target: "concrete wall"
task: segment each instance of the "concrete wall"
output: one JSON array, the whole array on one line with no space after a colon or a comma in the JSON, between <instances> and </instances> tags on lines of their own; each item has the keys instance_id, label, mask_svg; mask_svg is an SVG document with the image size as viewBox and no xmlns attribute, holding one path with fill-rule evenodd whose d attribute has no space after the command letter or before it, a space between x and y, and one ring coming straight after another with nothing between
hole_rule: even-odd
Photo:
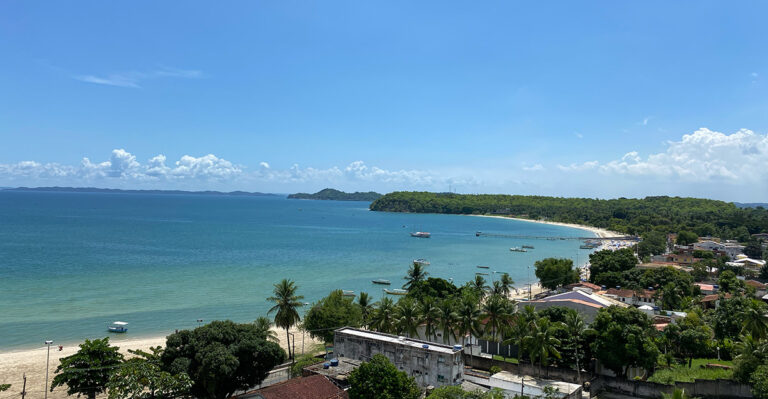
<instances>
[{"instance_id":1,"label":"concrete wall","mask_svg":"<svg viewBox=\"0 0 768 399\"><path fill-rule=\"evenodd\" d=\"M752 398L751 388L747 385L730 380L702 380L698 379L691 383L682 382L678 382L674 385L667 385L644 381L626 380L604 377L600 377L599 382L593 385L594 387L617 393L645 398L662 398L661 392L670 393L676 388L685 390L686 394L692 397L713 398L724 398L743 399Z\"/></svg>"}]
</instances>

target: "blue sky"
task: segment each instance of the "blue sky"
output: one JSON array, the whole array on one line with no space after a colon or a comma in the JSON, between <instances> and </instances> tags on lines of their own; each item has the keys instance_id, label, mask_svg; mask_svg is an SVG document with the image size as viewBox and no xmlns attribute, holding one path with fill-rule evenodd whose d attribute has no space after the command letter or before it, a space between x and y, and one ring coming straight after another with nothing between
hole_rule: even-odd
<instances>
[{"instance_id":1,"label":"blue sky","mask_svg":"<svg viewBox=\"0 0 768 399\"><path fill-rule=\"evenodd\" d=\"M309 191L331 186L349 190L446 190L600 197L659 195L685 195L741 201L768 201L768 38L763 25L768 6L761 2L417 2L224 2L36 2L8 0L0 5L0 185L75 185L79 186L254 190L280 192Z\"/></svg>"}]
</instances>

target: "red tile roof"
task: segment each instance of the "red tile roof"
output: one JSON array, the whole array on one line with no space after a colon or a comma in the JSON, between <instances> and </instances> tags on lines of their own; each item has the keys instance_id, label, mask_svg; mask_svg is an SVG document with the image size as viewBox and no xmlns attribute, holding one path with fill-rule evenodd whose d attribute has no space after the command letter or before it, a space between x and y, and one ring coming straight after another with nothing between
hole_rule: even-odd
<instances>
[{"instance_id":1,"label":"red tile roof","mask_svg":"<svg viewBox=\"0 0 768 399\"><path fill-rule=\"evenodd\" d=\"M348 399L347 393L338 387L326 377L321 375L312 375L312 376L293 379L251 392L247 396L259 398L259 395L265 399Z\"/></svg>"},{"instance_id":2,"label":"red tile roof","mask_svg":"<svg viewBox=\"0 0 768 399\"><path fill-rule=\"evenodd\" d=\"M766 288L766 284L761 283L761 282L754 280L746 280L745 283L746 285L754 287L758 289L762 289Z\"/></svg>"},{"instance_id":3,"label":"red tile roof","mask_svg":"<svg viewBox=\"0 0 768 399\"><path fill-rule=\"evenodd\" d=\"M605 293L605 295L614 295L620 297L630 298L634 297L634 291L627 289L623 289L609 288Z\"/></svg>"},{"instance_id":4,"label":"red tile roof","mask_svg":"<svg viewBox=\"0 0 768 399\"><path fill-rule=\"evenodd\" d=\"M566 288L583 287L591 289L594 291L598 291L601 290L601 287L595 284L594 284L587 282L577 282L579 283L575 283L567 285Z\"/></svg>"},{"instance_id":5,"label":"red tile roof","mask_svg":"<svg viewBox=\"0 0 768 399\"><path fill-rule=\"evenodd\" d=\"M702 302L708 302L715 301L719 299L719 295L717 294L710 294L712 295L707 295L702 298L701 301ZM729 293L725 293L725 298L731 298L731 294Z\"/></svg>"}]
</instances>

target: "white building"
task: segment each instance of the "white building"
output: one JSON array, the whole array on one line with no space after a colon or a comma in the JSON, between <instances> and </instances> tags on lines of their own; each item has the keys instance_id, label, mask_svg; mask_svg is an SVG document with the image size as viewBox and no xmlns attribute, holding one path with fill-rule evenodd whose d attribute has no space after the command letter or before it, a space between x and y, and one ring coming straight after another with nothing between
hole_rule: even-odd
<instances>
[{"instance_id":1,"label":"white building","mask_svg":"<svg viewBox=\"0 0 768 399\"><path fill-rule=\"evenodd\" d=\"M732 259L735 259L737 255L742 254L745 247L736 243L727 242L725 243L721 243L709 240L701 241L693 244L694 250L707 250L712 251L716 250L724 252Z\"/></svg>"},{"instance_id":2,"label":"white building","mask_svg":"<svg viewBox=\"0 0 768 399\"><path fill-rule=\"evenodd\" d=\"M762 267L767 263L763 260L752 259L742 254L741 255L737 255L735 261L725 263L730 266L737 267L743 267L744 269L759 272Z\"/></svg>"}]
</instances>

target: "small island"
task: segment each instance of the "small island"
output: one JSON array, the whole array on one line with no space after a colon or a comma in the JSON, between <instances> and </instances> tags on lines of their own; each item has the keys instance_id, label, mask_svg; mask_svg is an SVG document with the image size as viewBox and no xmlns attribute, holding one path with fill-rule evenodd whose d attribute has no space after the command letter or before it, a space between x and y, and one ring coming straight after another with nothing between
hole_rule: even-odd
<instances>
[{"instance_id":1,"label":"small island","mask_svg":"<svg viewBox=\"0 0 768 399\"><path fill-rule=\"evenodd\" d=\"M313 194L305 193L301 193L291 194L286 198L291 199L327 200L348 201L366 201L368 202L375 201L383 195L375 192L360 192L348 193L334 189L327 188Z\"/></svg>"}]
</instances>

